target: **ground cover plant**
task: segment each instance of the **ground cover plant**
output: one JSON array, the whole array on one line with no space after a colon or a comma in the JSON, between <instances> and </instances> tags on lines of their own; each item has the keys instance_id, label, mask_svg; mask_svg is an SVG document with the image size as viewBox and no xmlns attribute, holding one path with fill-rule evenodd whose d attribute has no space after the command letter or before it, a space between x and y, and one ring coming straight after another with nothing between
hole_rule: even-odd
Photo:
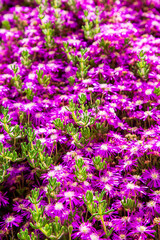
<instances>
[{"instance_id":1,"label":"ground cover plant","mask_svg":"<svg viewBox=\"0 0 160 240\"><path fill-rule=\"evenodd\" d=\"M59 240L102 240L143 240L160 239L160 4L159 0L22 0L0 0L0 239L9 240Z\"/></svg>"}]
</instances>

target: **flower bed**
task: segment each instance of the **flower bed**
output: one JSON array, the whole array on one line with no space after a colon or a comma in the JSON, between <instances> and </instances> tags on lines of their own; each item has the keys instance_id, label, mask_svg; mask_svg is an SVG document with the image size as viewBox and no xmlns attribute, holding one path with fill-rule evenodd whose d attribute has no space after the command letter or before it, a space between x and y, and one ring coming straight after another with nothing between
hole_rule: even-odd
<instances>
[{"instance_id":1,"label":"flower bed","mask_svg":"<svg viewBox=\"0 0 160 240\"><path fill-rule=\"evenodd\" d=\"M120 240L131 240L160 239L160 96L160 5L159 0L84 0L0 0L0 180L0 239L35 240L39 239L64 240L78 239L87 240L99 240L103 239Z\"/></svg>"}]
</instances>

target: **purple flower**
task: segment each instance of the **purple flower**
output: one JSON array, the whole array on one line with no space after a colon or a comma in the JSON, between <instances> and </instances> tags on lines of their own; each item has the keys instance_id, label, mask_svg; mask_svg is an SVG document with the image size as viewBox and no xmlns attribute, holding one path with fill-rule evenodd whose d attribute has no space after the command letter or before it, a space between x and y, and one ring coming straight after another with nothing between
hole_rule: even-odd
<instances>
[{"instance_id":1,"label":"purple flower","mask_svg":"<svg viewBox=\"0 0 160 240\"><path fill-rule=\"evenodd\" d=\"M0 193L0 208L2 204L3 206L7 205L9 203L8 200L8 199L9 198L5 197L6 193L4 194L2 194L1 190Z\"/></svg>"},{"instance_id":2,"label":"purple flower","mask_svg":"<svg viewBox=\"0 0 160 240\"><path fill-rule=\"evenodd\" d=\"M50 177L57 178L57 181L61 181L68 176L67 167L63 167L62 165L56 165L58 166L53 166L47 173L43 174L42 173L41 179L44 179L44 183L49 182L47 181Z\"/></svg>"},{"instance_id":3,"label":"purple flower","mask_svg":"<svg viewBox=\"0 0 160 240\"><path fill-rule=\"evenodd\" d=\"M1 222L0 221L0 225L3 229L8 228L12 228L14 226L18 227L19 225L22 221L22 217L18 215L12 215L8 213L7 215L3 216L3 220L5 221Z\"/></svg>"},{"instance_id":4,"label":"purple flower","mask_svg":"<svg viewBox=\"0 0 160 240\"><path fill-rule=\"evenodd\" d=\"M45 208L46 215L53 218L56 216L59 216L61 219L62 220L68 219L68 217L70 213L70 209L66 208L63 204L64 203L58 202L54 203L56 204L48 204Z\"/></svg>"},{"instance_id":5,"label":"purple flower","mask_svg":"<svg viewBox=\"0 0 160 240\"><path fill-rule=\"evenodd\" d=\"M113 240L128 240L132 238L128 238L127 233L127 231L121 231L120 233L116 234L114 232L113 236Z\"/></svg>"},{"instance_id":6,"label":"purple flower","mask_svg":"<svg viewBox=\"0 0 160 240\"><path fill-rule=\"evenodd\" d=\"M147 170L144 170L146 171L142 174L142 178L145 180L149 180L147 185L152 188L152 187L157 188L159 188L160 186L160 171L154 168L151 169Z\"/></svg>"},{"instance_id":7,"label":"purple flower","mask_svg":"<svg viewBox=\"0 0 160 240\"><path fill-rule=\"evenodd\" d=\"M29 200L27 200L17 199L19 200L14 202L16 203L13 204L13 211L17 211L16 212L21 214L22 216L26 216L28 219L30 215L31 214L29 210L29 205L31 205Z\"/></svg>"},{"instance_id":8,"label":"purple flower","mask_svg":"<svg viewBox=\"0 0 160 240\"><path fill-rule=\"evenodd\" d=\"M133 168L133 167L137 166L136 162L137 164L137 160L130 158L132 157L125 156L124 159L120 160L119 163L120 164L122 169L127 171L131 171ZM128 158L125 158L126 157Z\"/></svg>"},{"instance_id":9,"label":"purple flower","mask_svg":"<svg viewBox=\"0 0 160 240\"><path fill-rule=\"evenodd\" d=\"M76 222L75 222L71 225L73 225L73 230L74 234L73 232L72 236L74 240L75 238L79 237L83 240L88 240L91 233L93 233L93 229L95 228L93 228L91 223L87 222L81 223L80 225Z\"/></svg>"},{"instance_id":10,"label":"purple flower","mask_svg":"<svg viewBox=\"0 0 160 240\"><path fill-rule=\"evenodd\" d=\"M135 184L139 182L137 181L140 181L144 183L144 181L142 181L142 177L141 176L136 174L137 175L130 175L126 177L127 180L134 183Z\"/></svg>"},{"instance_id":11,"label":"purple flower","mask_svg":"<svg viewBox=\"0 0 160 240\"><path fill-rule=\"evenodd\" d=\"M63 203L65 202L67 205L67 203L71 205L73 209L73 202L76 206L79 205L80 201L80 199L82 199L81 195L83 195L78 193L79 192L75 192L72 190L70 191L64 191L57 195L57 197L61 197L61 199L59 201Z\"/></svg>"},{"instance_id":12,"label":"purple flower","mask_svg":"<svg viewBox=\"0 0 160 240\"><path fill-rule=\"evenodd\" d=\"M98 234L94 233L92 233L90 234L88 239L91 240L100 240L101 239Z\"/></svg>"},{"instance_id":13,"label":"purple flower","mask_svg":"<svg viewBox=\"0 0 160 240\"><path fill-rule=\"evenodd\" d=\"M109 157L110 154L116 151L116 150L113 145L112 146L109 142L105 142L105 143L96 144L98 145L94 147L99 155L103 156L104 157Z\"/></svg>"},{"instance_id":14,"label":"purple flower","mask_svg":"<svg viewBox=\"0 0 160 240\"><path fill-rule=\"evenodd\" d=\"M138 235L139 238L137 239L142 240L148 239L147 236L149 235L153 237L156 237L152 234L156 232L157 231L150 229L153 227L151 226L147 226L143 224L139 224L135 223L135 225L133 222L132 228L133 228L129 234L127 235L130 236L134 236Z\"/></svg>"},{"instance_id":15,"label":"purple flower","mask_svg":"<svg viewBox=\"0 0 160 240\"><path fill-rule=\"evenodd\" d=\"M141 186L138 185L132 182L126 182L128 183L124 184L122 188L123 188L122 192L124 192L122 193L128 196L133 195L131 196L135 196L141 193L142 194L146 194L145 191L145 187Z\"/></svg>"},{"instance_id":16,"label":"purple flower","mask_svg":"<svg viewBox=\"0 0 160 240\"><path fill-rule=\"evenodd\" d=\"M155 215L156 211L159 215L160 213L160 203L159 203L155 201L152 200L146 203L147 208L146 206L146 211L150 214Z\"/></svg>"},{"instance_id":17,"label":"purple flower","mask_svg":"<svg viewBox=\"0 0 160 240\"><path fill-rule=\"evenodd\" d=\"M160 190L157 190L152 193L148 193L148 196L152 198L153 201L158 201L156 202L160 203Z\"/></svg>"}]
</instances>

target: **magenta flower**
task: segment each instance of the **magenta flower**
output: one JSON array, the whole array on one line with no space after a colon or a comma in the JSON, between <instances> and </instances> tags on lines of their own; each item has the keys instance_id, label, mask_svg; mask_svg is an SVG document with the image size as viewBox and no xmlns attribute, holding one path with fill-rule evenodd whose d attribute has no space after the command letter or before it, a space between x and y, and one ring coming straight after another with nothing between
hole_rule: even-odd
<instances>
[{"instance_id":1,"label":"magenta flower","mask_svg":"<svg viewBox=\"0 0 160 240\"><path fill-rule=\"evenodd\" d=\"M155 230L152 230L152 226L147 226L143 224L142 225L140 224L136 225L138 224L136 223L132 225L133 229L128 235L131 236L137 236L137 234L139 238L137 239L142 240L148 239L147 235L148 237L148 235L154 237L156 237L152 234L156 232Z\"/></svg>"},{"instance_id":2,"label":"magenta flower","mask_svg":"<svg viewBox=\"0 0 160 240\"><path fill-rule=\"evenodd\" d=\"M147 185L152 188L152 187L157 188L159 188L160 186L160 171L154 168L153 169L145 170L146 171L142 174L142 178L145 180L148 180L148 184Z\"/></svg>"},{"instance_id":3,"label":"magenta flower","mask_svg":"<svg viewBox=\"0 0 160 240\"><path fill-rule=\"evenodd\" d=\"M142 177L141 176L136 174L137 175L130 175L126 177L127 180L134 183L135 184L139 181L143 182L144 184L144 181L142 181Z\"/></svg>"},{"instance_id":4,"label":"magenta flower","mask_svg":"<svg viewBox=\"0 0 160 240\"><path fill-rule=\"evenodd\" d=\"M136 166L137 166L136 162L137 164L137 160L133 159L132 160L130 156L130 158L128 157L127 159L125 158L119 161L119 165L120 164L122 169L125 171L126 169L126 171L130 171Z\"/></svg>"},{"instance_id":5,"label":"magenta flower","mask_svg":"<svg viewBox=\"0 0 160 240\"><path fill-rule=\"evenodd\" d=\"M28 219L31 214L29 210L29 207L31 204L29 200L24 200L18 199L13 205L13 211L17 211L16 212L21 214L22 216L26 216Z\"/></svg>"},{"instance_id":6,"label":"magenta flower","mask_svg":"<svg viewBox=\"0 0 160 240\"><path fill-rule=\"evenodd\" d=\"M127 231L121 231L120 233L116 234L114 232L113 237L112 239L115 240L128 240L132 238L128 238L127 233Z\"/></svg>"},{"instance_id":7,"label":"magenta flower","mask_svg":"<svg viewBox=\"0 0 160 240\"><path fill-rule=\"evenodd\" d=\"M45 208L45 212L47 216L54 218L55 216L59 216L61 219L62 220L68 219L68 217L70 213L70 209L66 208L63 204L64 203L58 202L54 203L56 204L48 204Z\"/></svg>"},{"instance_id":8,"label":"magenta flower","mask_svg":"<svg viewBox=\"0 0 160 240\"><path fill-rule=\"evenodd\" d=\"M105 157L109 157L110 154L116 151L116 150L113 145L112 145L108 142L103 143L97 144L97 146L95 146L96 152L97 150L97 155L99 155Z\"/></svg>"},{"instance_id":9,"label":"magenta flower","mask_svg":"<svg viewBox=\"0 0 160 240\"><path fill-rule=\"evenodd\" d=\"M145 189L146 191L146 187L140 186L132 182L129 182L125 183L125 184L121 186L123 190L122 189L123 194L127 195L128 196L133 195L131 196L135 196L141 193L142 194L146 194Z\"/></svg>"},{"instance_id":10,"label":"magenta flower","mask_svg":"<svg viewBox=\"0 0 160 240\"><path fill-rule=\"evenodd\" d=\"M108 193L110 197L111 197L115 196L116 192L116 187L118 186L121 179L121 177L119 173L114 169L110 168L111 169L105 170L101 173L101 176L94 176L93 181L92 179L92 184L96 187L100 188L102 190L104 187L107 194Z\"/></svg>"},{"instance_id":11,"label":"magenta flower","mask_svg":"<svg viewBox=\"0 0 160 240\"><path fill-rule=\"evenodd\" d=\"M80 225L76 222L75 222L71 225L73 225L73 232L72 236L74 240L75 238L79 237L83 240L86 240L91 239L89 237L92 232L93 234L93 231L94 227L93 229L92 224L88 222L88 223L85 222L80 224Z\"/></svg>"},{"instance_id":12,"label":"magenta flower","mask_svg":"<svg viewBox=\"0 0 160 240\"><path fill-rule=\"evenodd\" d=\"M12 228L14 226L18 227L19 225L22 221L22 217L18 215L12 215L8 214L4 216L3 215L3 220L5 221L1 222L0 223L0 227L1 225L2 229L8 228Z\"/></svg>"},{"instance_id":13,"label":"magenta flower","mask_svg":"<svg viewBox=\"0 0 160 240\"><path fill-rule=\"evenodd\" d=\"M156 213L156 211L159 215L160 213L160 204L157 202L153 200L152 200L146 203L147 208L146 206L146 212L148 212L148 213L153 215L153 217Z\"/></svg>"},{"instance_id":14,"label":"magenta flower","mask_svg":"<svg viewBox=\"0 0 160 240\"><path fill-rule=\"evenodd\" d=\"M153 201L158 201L156 202L160 203L160 190L157 190L153 192L148 194L149 198L150 196Z\"/></svg>"},{"instance_id":15,"label":"magenta flower","mask_svg":"<svg viewBox=\"0 0 160 240\"><path fill-rule=\"evenodd\" d=\"M45 179L44 180L43 184L44 183L48 182L48 180L50 177L57 178L57 181L59 181L67 177L68 176L67 167L65 167L61 165L56 165L58 166L53 166L47 173L43 174L42 173L41 179Z\"/></svg>"},{"instance_id":16,"label":"magenta flower","mask_svg":"<svg viewBox=\"0 0 160 240\"><path fill-rule=\"evenodd\" d=\"M92 233L90 234L88 239L91 240L100 240L101 239L98 234L94 233Z\"/></svg>"},{"instance_id":17,"label":"magenta flower","mask_svg":"<svg viewBox=\"0 0 160 240\"><path fill-rule=\"evenodd\" d=\"M8 199L9 198L5 197L6 193L4 194L2 194L1 190L0 193L0 208L2 204L3 206L7 205L9 203L8 200Z\"/></svg>"},{"instance_id":18,"label":"magenta flower","mask_svg":"<svg viewBox=\"0 0 160 240\"><path fill-rule=\"evenodd\" d=\"M57 194L57 197L60 197L60 200L59 201L63 203L66 203L67 205L69 204L73 207L71 208L75 207L73 205L73 202L75 206L76 204L76 206L80 204L82 197L80 193L76 192L75 193L72 189L70 192L70 190L68 191L64 191L59 194Z\"/></svg>"}]
</instances>

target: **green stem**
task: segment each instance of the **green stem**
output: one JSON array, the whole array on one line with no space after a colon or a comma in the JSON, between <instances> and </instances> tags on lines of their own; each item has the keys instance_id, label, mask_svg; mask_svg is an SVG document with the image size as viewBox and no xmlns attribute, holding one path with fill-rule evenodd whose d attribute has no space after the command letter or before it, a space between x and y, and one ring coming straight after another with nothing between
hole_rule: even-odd
<instances>
[{"instance_id":1,"label":"green stem","mask_svg":"<svg viewBox=\"0 0 160 240\"><path fill-rule=\"evenodd\" d=\"M103 216L100 216L102 223L104 231L106 235L107 238L107 231L104 221Z\"/></svg>"},{"instance_id":2,"label":"green stem","mask_svg":"<svg viewBox=\"0 0 160 240\"><path fill-rule=\"evenodd\" d=\"M16 144L16 138L14 138L14 148Z\"/></svg>"},{"instance_id":3,"label":"green stem","mask_svg":"<svg viewBox=\"0 0 160 240\"><path fill-rule=\"evenodd\" d=\"M91 106L93 104L92 99L92 91L90 91L90 96Z\"/></svg>"},{"instance_id":4,"label":"green stem","mask_svg":"<svg viewBox=\"0 0 160 240\"><path fill-rule=\"evenodd\" d=\"M31 142L31 148L33 151L33 142Z\"/></svg>"},{"instance_id":5,"label":"green stem","mask_svg":"<svg viewBox=\"0 0 160 240\"><path fill-rule=\"evenodd\" d=\"M28 124L29 126L29 121L30 117L29 110L28 111Z\"/></svg>"},{"instance_id":6,"label":"green stem","mask_svg":"<svg viewBox=\"0 0 160 240\"><path fill-rule=\"evenodd\" d=\"M71 204L71 199L69 197L69 202L72 215L72 219L73 217L73 212Z\"/></svg>"},{"instance_id":7,"label":"green stem","mask_svg":"<svg viewBox=\"0 0 160 240\"><path fill-rule=\"evenodd\" d=\"M99 211L100 217L103 227L104 231L106 235L107 238L107 230L104 222L104 218L103 218L101 206L99 206Z\"/></svg>"},{"instance_id":8,"label":"green stem","mask_svg":"<svg viewBox=\"0 0 160 240\"><path fill-rule=\"evenodd\" d=\"M72 116L75 122L77 122L78 121L76 116L74 112L72 112Z\"/></svg>"},{"instance_id":9,"label":"green stem","mask_svg":"<svg viewBox=\"0 0 160 240\"><path fill-rule=\"evenodd\" d=\"M52 151L51 149L50 158L53 152L54 147L55 145L53 141Z\"/></svg>"},{"instance_id":10,"label":"green stem","mask_svg":"<svg viewBox=\"0 0 160 240\"><path fill-rule=\"evenodd\" d=\"M7 124L5 123L4 122L5 129L6 127L6 131L9 135L10 130L9 132L9 128Z\"/></svg>"}]
</instances>

